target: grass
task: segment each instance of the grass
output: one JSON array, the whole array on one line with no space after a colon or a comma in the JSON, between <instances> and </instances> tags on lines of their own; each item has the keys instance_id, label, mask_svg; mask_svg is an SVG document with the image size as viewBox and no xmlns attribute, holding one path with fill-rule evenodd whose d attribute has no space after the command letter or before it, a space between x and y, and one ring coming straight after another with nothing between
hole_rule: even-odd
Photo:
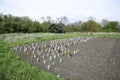
<instances>
[{"instance_id":1,"label":"grass","mask_svg":"<svg viewBox=\"0 0 120 80\"><path fill-rule=\"evenodd\" d=\"M0 80L64 80L61 78L57 78L55 74L54 76L53 74L42 71L37 70L36 67L31 66L31 65L26 63L19 58L20 57L15 54L17 53L13 53L11 50L11 48L21 45L35 42L41 42L41 41L57 39L66 38L81 36L91 36L100 37L105 38L103 37L114 38L120 38L120 33L73 33L59 34L43 33L28 33L30 34L26 33L27 34L19 33L13 33L9 34L0 34Z\"/></svg>"}]
</instances>

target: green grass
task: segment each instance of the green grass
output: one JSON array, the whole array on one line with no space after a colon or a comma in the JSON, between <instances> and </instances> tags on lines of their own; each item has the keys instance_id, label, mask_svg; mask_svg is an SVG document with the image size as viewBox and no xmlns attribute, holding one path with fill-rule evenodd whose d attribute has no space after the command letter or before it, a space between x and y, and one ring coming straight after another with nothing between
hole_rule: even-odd
<instances>
[{"instance_id":1,"label":"green grass","mask_svg":"<svg viewBox=\"0 0 120 80\"><path fill-rule=\"evenodd\" d=\"M20 57L15 54L17 53L14 53L11 51L11 47L12 49L13 47L25 44L27 44L35 42L41 42L41 41L57 39L66 38L81 36L91 36L100 37L104 38L102 37L116 38L120 38L120 34L118 33L109 33L111 34L107 33L73 33L59 34L43 33L31 33L29 34L25 33L27 34L19 33L13 33L15 34L11 33L13 34L0 34L0 80L64 80L61 78L57 78L55 74L54 76L53 74L42 71L36 70L38 69L34 67L27 63L26 63L19 58Z\"/></svg>"}]
</instances>

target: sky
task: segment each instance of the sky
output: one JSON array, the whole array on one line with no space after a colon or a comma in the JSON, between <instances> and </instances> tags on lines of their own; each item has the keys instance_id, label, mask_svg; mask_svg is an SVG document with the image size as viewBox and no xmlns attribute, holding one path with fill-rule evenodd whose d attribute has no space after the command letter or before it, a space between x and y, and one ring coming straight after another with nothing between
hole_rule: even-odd
<instances>
[{"instance_id":1,"label":"sky","mask_svg":"<svg viewBox=\"0 0 120 80\"><path fill-rule=\"evenodd\" d=\"M53 18L55 18L63 16L67 16L71 21L80 20L86 20L92 17L98 20L106 19L111 20L115 20L120 21L120 0L0 0L0 13L6 14L10 14L16 16L28 16L32 19L34 19L38 20L42 17L51 16Z\"/></svg>"}]
</instances>

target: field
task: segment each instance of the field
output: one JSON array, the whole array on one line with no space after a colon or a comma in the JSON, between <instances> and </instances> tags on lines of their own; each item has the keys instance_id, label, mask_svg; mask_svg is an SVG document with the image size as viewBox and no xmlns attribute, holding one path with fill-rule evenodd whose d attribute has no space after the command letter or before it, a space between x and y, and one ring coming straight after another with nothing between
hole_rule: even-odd
<instances>
[{"instance_id":1,"label":"field","mask_svg":"<svg viewBox=\"0 0 120 80\"><path fill-rule=\"evenodd\" d=\"M16 33L12 34L1 34L0 37L0 80L63 80L63 78L66 80L66 79L71 80L84 80L86 76L86 80L108 80L112 79L119 80L120 78L119 74L120 70L120 68L119 70L120 65L118 65L120 62L119 56L120 56L119 50L120 48L119 43L120 45L120 33L70 33L62 34L42 33L33 33L27 34L19 33ZM63 53L59 55L59 60L56 55L51 54L55 51L54 50L49 52L50 53L53 58L50 58L51 62L51 64L46 63L46 61L48 62L47 58L44 56L45 59L40 59L42 58L38 57L37 50L39 50L40 49L35 47L35 50L31 49L30 53L29 51L29 47L27 46L33 46L31 47L42 45L47 44L44 46L49 46L44 49L48 52L47 48L49 48L51 44L50 45L51 39L54 44L58 44L60 40L60 42L64 42L62 48L64 50L56 51L61 53ZM103 74L101 78L101 71L108 76L103 76ZM79 41L79 39L83 39L83 42ZM110 63L109 65L105 65L105 64L109 62ZM42 62L39 61L43 61L43 64L38 64ZM117 53L114 56L113 53ZM97 77L93 76L96 74ZM36 51L37 52L32 52L32 51ZM92 54L93 55L95 56L93 58ZM52 60L54 57L54 61ZM47 56L50 57L50 55ZM104 65L106 66L102 66L102 65ZM57 40L54 39L59 39ZM99 54L96 53L101 53Z\"/></svg>"}]
</instances>

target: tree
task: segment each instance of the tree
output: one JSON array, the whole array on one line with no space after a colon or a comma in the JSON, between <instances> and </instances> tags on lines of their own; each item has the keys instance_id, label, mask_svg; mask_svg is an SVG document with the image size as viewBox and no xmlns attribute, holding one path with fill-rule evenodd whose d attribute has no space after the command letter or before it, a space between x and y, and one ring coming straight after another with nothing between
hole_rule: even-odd
<instances>
[{"instance_id":1,"label":"tree","mask_svg":"<svg viewBox=\"0 0 120 80\"><path fill-rule=\"evenodd\" d=\"M109 21L105 19L102 19L101 24L102 28L105 28L107 24Z\"/></svg>"},{"instance_id":2,"label":"tree","mask_svg":"<svg viewBox=\"0 0 120 80\"><path fill-rule=\"evenodd\" d=\"M39 22L35 21L34 21L32 26L34 27L34 32L42 32L43 30Z\"/></svg>"},{"instance_id":3,"label":"tree","mask_svg":"<svg viewBox=\"0 0 120 80\"><path fill-rule=\"evenodd\" d=\"M105 29L110 32L116 32L117 30L117 28L119 24L117 21L111 21L107 23Z\"/></svg>"},{"instance_id":4,"label":"tree","mask_svg":"<svg viewBox=\"0 0 120 80\"><path fill-rule=\"evenodd\" d=\"M50 23L46 21L42 23L41 22L42 32L47 32L48 27L50 24Z\"/></svg>"},{"instance_id":5,"label":"tree","mask_svg":"<svg viewBox=\"0 0 120 80\"><path fill-rule=\"evenodd\" d=\"M57 33L65 33L64 25L60 23L58 24L52 23L54 24L50 24L50 26L48 28L48 32Z\"/></svg>"},{"instance_id":6,"label":"tree","mask_svg":"<svg viewBox=\"0 0 120 80\"><path fill-rule=\"evenodd\" d=\"M48 23L52 23L52 17L51 16L47 16L46 18Z\"/></svg>"},{"instance_id":7,"label":"tree","mask_svg":"<svg viewBox=\"0 0 120 80\"><path fill-rule=\"evenodd\" d=\"M116 30L120 32L120 22L118 22L118 24L116 28L118 29Z\"/></svg>"},{"instance_id":8,"label":"tree","mask_svg":"<svg viewBox=\"0 0 120 80\"><path fill-rule=\"evenodd\" d=\"M55 23L55 19L53 22L53 19L49 16L45 17L41 17L42 22L40 23L41 22L31 20L29 17L25 16L23 17L13 16L9 14L3 15L5 14L0 13L0 34L3 33L9 33L22 32L26 33L30 32L28 33L39 32L48 32L46 31L57 33L63 33L67 31L68 32L74 32L78 31L76 32L84 31L88 32L88 31L92 32L101 31L107 31L111 32L120 31L120 22L114 21L109 21L105 19L102 20L100 24L99 23L95 21L95 19L90 17L90 19L89 20L85 22L79 21L73 23L69 23L68 25L68 18L65 16L63 16L59 18L58 17Z\"/></svg>"},{"instance_id":9,"label":"tree","mask_svg":"<svg viewBox=\"0 0 120 80\"><path fill-rule=\"evenodd\" d=\"M27 16L21 17L22 20L21 23L22 32L26 33L29 32L34 32L32 31L33 27L32 25L33 21Z\"/></svg>"},{"instance_id":10,"label":"tree","mask_svg":"<svg viewBox=\"0 0 120 80\"><path fill-rule=\"evenodd\" d=\"M69 20L68 19L66 16L63 16L59 18L55 18L57 19L56 23L59 23L64 24L68 23Z\"/></svg>"},{"instance_id":11,"label":"tree","mask_svg":"<svg viewBox=\"0 0 120 80\"><path fill-rule=\"evenodd\" d=\"M82 32L83 31L87 31L88 33L88 31L93 32L99 31L101 28L100 24L99 24L95 21L91 19L92 20L88 20L88 21L83 23L81 27Z\"/></svg>"},{"instance_id":12,"label":"tree","mask_svg":"<svg viewBox=\"0 0 120 80\"><path fill-rule=\"evenodd\" d=\"M4 31L4 19L2 18L4 18L3 14L0 13L0 33L4 33L5 29Z\"/></svg>"}]
</instances>

